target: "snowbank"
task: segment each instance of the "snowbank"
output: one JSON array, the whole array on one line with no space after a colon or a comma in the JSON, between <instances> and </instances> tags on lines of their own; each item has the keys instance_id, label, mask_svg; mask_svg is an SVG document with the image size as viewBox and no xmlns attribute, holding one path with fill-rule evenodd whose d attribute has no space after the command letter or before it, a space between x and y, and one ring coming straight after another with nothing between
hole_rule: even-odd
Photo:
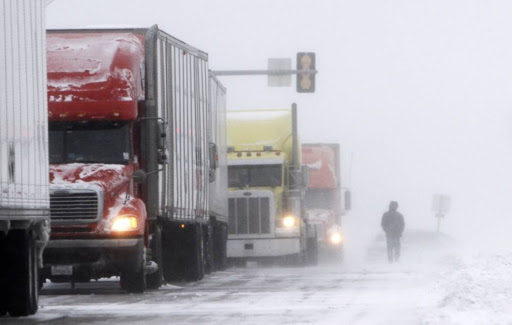
<instances>
[{"instance_id":1,"label":"snowbank","mask_svg":"<svg viewBox=\"0 0 512 325\"><path fill-rule=\"evenodd\" d=\"M510 310L512 299L512 253L505 254L480 254L466 261L461 258L451 271L443 274L433 290L440 293L439 304L439 311L432 313L425 319L425 324L512 324L512 314Z\"/></svg>"}]
</instances>

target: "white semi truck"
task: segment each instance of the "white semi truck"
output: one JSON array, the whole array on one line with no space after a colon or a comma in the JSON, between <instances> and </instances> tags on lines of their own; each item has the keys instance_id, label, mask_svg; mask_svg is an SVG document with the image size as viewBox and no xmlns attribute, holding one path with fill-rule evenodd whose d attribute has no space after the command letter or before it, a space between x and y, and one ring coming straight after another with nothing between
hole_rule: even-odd
<instances>
[{"instance_id":1,"label":"white semi truck","mask_svg":"<svg viewBox=\"0 0 512 325\"><path fill-rule=\"evenodd\" d=\"M39 270L42 265L42 251L49 238L49 183L46 78L45 34L44 15L45 0L0 0L0 15L2 22L0 26L0 317L7 313L14 317L34 314L38 310Z\"/></svg>"}]
</instances>

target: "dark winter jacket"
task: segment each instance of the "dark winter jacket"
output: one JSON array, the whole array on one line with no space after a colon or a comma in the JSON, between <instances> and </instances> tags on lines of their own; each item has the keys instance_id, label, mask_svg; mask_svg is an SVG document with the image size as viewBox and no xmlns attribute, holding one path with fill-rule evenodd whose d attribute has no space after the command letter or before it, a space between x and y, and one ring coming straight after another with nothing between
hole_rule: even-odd
<instances>
[{"instance_id":1,"label":"dark winter jacket","mask_svg":"<svg viewBox=\"0 0 512 325\"><path fill-rule=\"evenodd\" d=\"M383 214L381 222L382 227L388 237L400 237L404 230L405 224L403 215L397 211L392 209L387 212Z\"/></svg>"}]
</instances>

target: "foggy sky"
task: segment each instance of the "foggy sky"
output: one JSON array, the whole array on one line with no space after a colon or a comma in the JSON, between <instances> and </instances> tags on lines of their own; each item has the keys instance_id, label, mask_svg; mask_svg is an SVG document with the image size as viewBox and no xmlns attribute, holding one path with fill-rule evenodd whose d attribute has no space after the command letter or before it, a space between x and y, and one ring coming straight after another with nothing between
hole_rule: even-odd
<instances>
[{"instance_id":1,"label":"foggy sky","mask_svg":"<svg viewBox=\"0 0 512 325\"><path fill-rule=\"evenodd\" d=\"M212 70L247 69L266 69L267 58L294 57L298 51L316 51L318 73L315 94L297 94L294 88L267 88L266 77L220 77L228 89L228 109L289 107L293 101L298 104L302 142L340 142L343 151L344 183L353 190L353 210L344 219L351 233L361 230L369 234L378 233L380 218L390 200L397 200L406 218L407 228L435 229L435 221L430 210L432 193L444 193L452 196L452 210L442 225L444 231L460 238L474 238L478 244L492 233L498 244L508 234L512 213L510 196L512 192L512 113L512 32L512 2L508 1L392 0L354 1L198 0L178 1L55 0L47 9L48 28L83 27L96 25L149 26L155 23L174 36L209 53Z\"/></svg>"}]
</instances>

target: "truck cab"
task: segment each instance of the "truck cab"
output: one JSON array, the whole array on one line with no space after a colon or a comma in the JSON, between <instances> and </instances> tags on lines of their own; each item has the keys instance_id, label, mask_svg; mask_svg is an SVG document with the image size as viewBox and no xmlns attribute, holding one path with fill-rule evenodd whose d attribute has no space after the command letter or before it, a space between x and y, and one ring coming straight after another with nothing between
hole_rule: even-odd
<instances>
[{"instance_id":1,"label":"truck cab","mask_svg":"<svg viewBox=\"0 0 512 325\"><path fill-rule=\"evenodd\" d=\"M291 109L282 110L228 111L228 184L229 188L228 257L234 259L246 259L290 257L301 261L305 260L308 247L308 238L313 236L304 218L303 205L306 173L301 163L298 136L296 128L296 111Z\"/></svg>"},{"instance_id":2,"label":"truck cab","mask_svg":"<svg viewBox=\"0 0 512 325\"><path fill-rule=\"evenodd\" d=\"M47 35L50 172L50 208L52 224L52 234L45 256L44 277L56 281L83 281L106 276L121 275L123 286L130 291L144 291L145 281L147 231L146 208L141 196L140 188L133 178L134 172L140 168L140 144L136 139L141 130L138 118L140 105L139 101L144 99L143 84L144 43L140 35L125 33L88 33L52 32Z\"/></svg>"}]
</instances>

